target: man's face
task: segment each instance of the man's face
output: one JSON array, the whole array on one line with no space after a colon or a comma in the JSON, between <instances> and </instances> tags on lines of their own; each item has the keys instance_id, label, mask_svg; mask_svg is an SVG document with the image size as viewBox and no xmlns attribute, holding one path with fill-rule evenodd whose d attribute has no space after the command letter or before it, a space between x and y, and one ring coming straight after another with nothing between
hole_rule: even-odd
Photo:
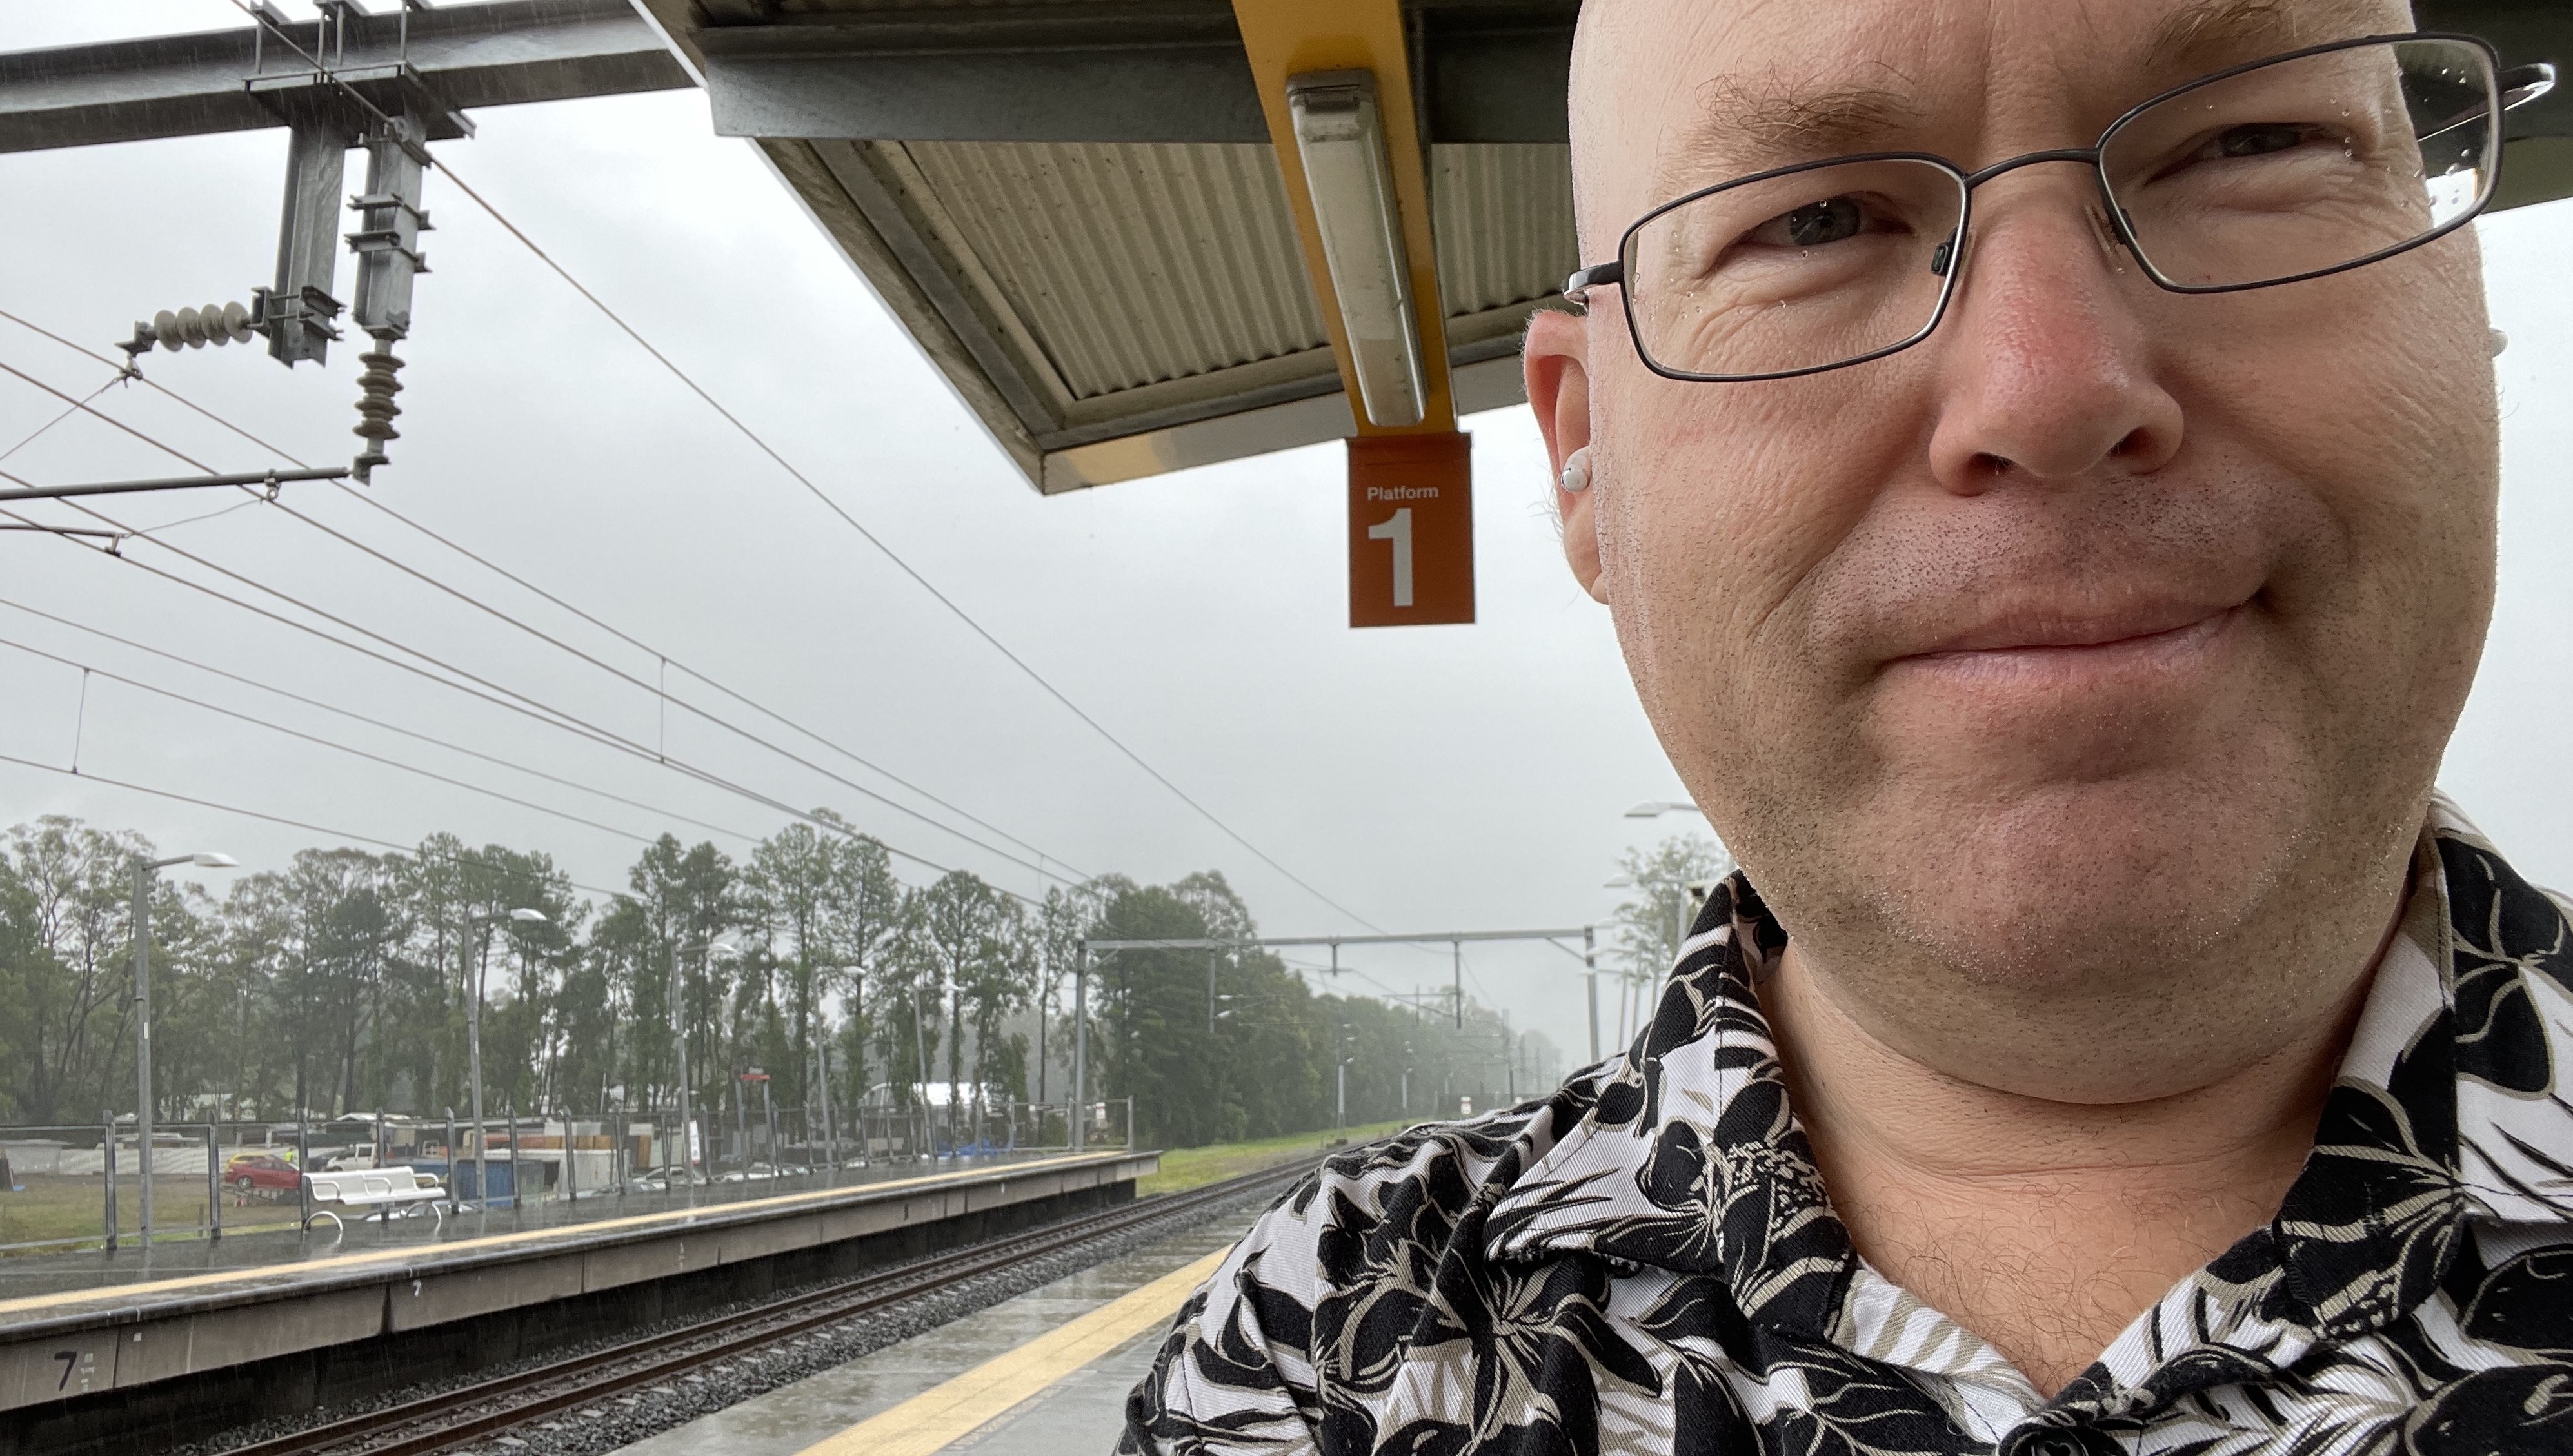
<instances>
[{"instance_id":1,"label":"man's face","mask_svg":"<svg viewBox=\"0 0 2573 1456\"><path fill-rule=\"evenodd\" d=\"M2400 857L2469 684L2490 607L2496 471L2495 415L2476 254L2467 232L2351 274L2246 293L2196 298L2156 290L2102 227L2093 172L2049 163L2010 173L1978 190L1967 274L1940 331L1908 353L1809 377L1742 383L1672 382L1642 366L1612 290L1597 291L1589 320L1545 319L1530 341L1532 393L1559 457L1588 433L1599 484L1568 516L1574 558L1611 609L1644 706L1685 781L1796 936L1938 960L1973 979L2080 991L2170 957L2205 953L2279 904ZM2409 29L2401 5L2188 7L2160 0L1609 0L1586 7L1572 110L1586 261L1611 257L1626 223L1679 193L1788 161L1810 129L1822 156L1896 149L1936 153L1971 168L2039 149L2086 147L2128 106L2198 74L2319 41Z\"/></svg>"}]
</instances>

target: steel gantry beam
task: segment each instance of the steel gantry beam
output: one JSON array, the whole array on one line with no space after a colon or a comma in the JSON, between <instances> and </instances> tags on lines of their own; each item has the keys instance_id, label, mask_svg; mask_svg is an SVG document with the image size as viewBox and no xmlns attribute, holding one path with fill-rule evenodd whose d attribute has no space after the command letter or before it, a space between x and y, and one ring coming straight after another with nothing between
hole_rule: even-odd
<instances>
[{"instance_id":1,"label":"steel gantry beam","mask_svg":"<svg viewBox=\"0 0 2573 1456\"><path fill-rule=\"evenodd\" d=\"M625 0L501 0L414 9L404 4L380 15L351 11L327 58L335 72L354 77L407 67L451 108L461 109L686 88L695 82L658 34ZM253 94L253 82L311 68L257 25L232 29L0 54L0 152L18 152L285 126L278 111ZM285 26L311 50L318 24L300 20Z\"/></svg>"}]
</instances>

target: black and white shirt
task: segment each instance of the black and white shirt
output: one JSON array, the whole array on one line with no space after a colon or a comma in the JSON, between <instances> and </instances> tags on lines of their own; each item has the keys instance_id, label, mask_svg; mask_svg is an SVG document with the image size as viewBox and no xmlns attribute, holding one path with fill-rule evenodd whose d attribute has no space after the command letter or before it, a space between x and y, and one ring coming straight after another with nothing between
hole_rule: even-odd
<instances>
[{"instance_id":1,"label":"black and white shirt","mask_svg":"<svg viewBox=\"0 0 2573 1456\"><path fill-rule=\"evenodd\" d=\"M2051 1401L1988 1344L1867 1265L1832 1209L1789 1101L1752 983L1772 965L1786 935L1739 876L1717 892L1689 939L1652 1025L1626 1053L1576 1075L1550 1097L1462 1123L1429 1124L1333 1159L1264 1217L1181 1314L1150 1377L1130 1396L1124 1452L1440 1456L1464 1452L1840 1456L2000 1452L2007 1456L2489 1456L2573 1452L2573 942L2564 905L2523 881L2443 803L2422 836L2405 918L2384 956L2307 1161L2273 1220L2171 1290Z\"/></svg>"}]
</instances>

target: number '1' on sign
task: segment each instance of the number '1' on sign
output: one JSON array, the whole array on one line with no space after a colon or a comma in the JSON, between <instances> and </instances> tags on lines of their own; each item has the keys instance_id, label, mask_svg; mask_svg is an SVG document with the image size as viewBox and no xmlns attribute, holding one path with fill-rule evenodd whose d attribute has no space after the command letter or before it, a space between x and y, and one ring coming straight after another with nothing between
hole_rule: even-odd
<instances>
[{"instance_id":1,"label":"number '1' on sign","mask_svg":"<svg viewBox=\"0 0 2573 1456\"><path fill-rule=\"evenodd\" d=\"M1363 436L1348 441L1349 596L1352 627L1471 622L1475 618L1469 440L1459 432Z\"/></svg>"}]
</instances>

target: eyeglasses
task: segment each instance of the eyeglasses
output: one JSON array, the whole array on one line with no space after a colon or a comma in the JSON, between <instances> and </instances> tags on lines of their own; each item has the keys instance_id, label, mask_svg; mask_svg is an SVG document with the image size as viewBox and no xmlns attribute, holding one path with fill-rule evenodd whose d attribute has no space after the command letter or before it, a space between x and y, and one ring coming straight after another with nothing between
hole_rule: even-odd
<instances>
[{"instance_id":1,"label":"eyeglasses","mask_svg":"<svg viewBox=\"0 0 2573 1456\"><path fill-rule=\"evenodd\" d=\"M1654 209L1624 233L1616 260L1572 274L1563 295L1585 305L1591 290L1617 284L1637 352L1654 372L1682 380L1741 381L1795 376L1875 360L1915 345L1937 329L1963 274L1975 188L2023 167L2057 162L2087 164L2096 175L2106 226L2155 286L2177 294L2219 294L2307 280L2366 266L2431 242L2462 226L2489 202L2497 177L2504 113L2551 91L2556 72L2542 63L2501 74L2493 48L2473 36L2423 33L2335 42L2220 71L2146 100L2111 123L2093 148L2032 152L1971 173L1939 155L1879 152L1772 169L1709 187Z\"/></svg>"}]
</instances>

